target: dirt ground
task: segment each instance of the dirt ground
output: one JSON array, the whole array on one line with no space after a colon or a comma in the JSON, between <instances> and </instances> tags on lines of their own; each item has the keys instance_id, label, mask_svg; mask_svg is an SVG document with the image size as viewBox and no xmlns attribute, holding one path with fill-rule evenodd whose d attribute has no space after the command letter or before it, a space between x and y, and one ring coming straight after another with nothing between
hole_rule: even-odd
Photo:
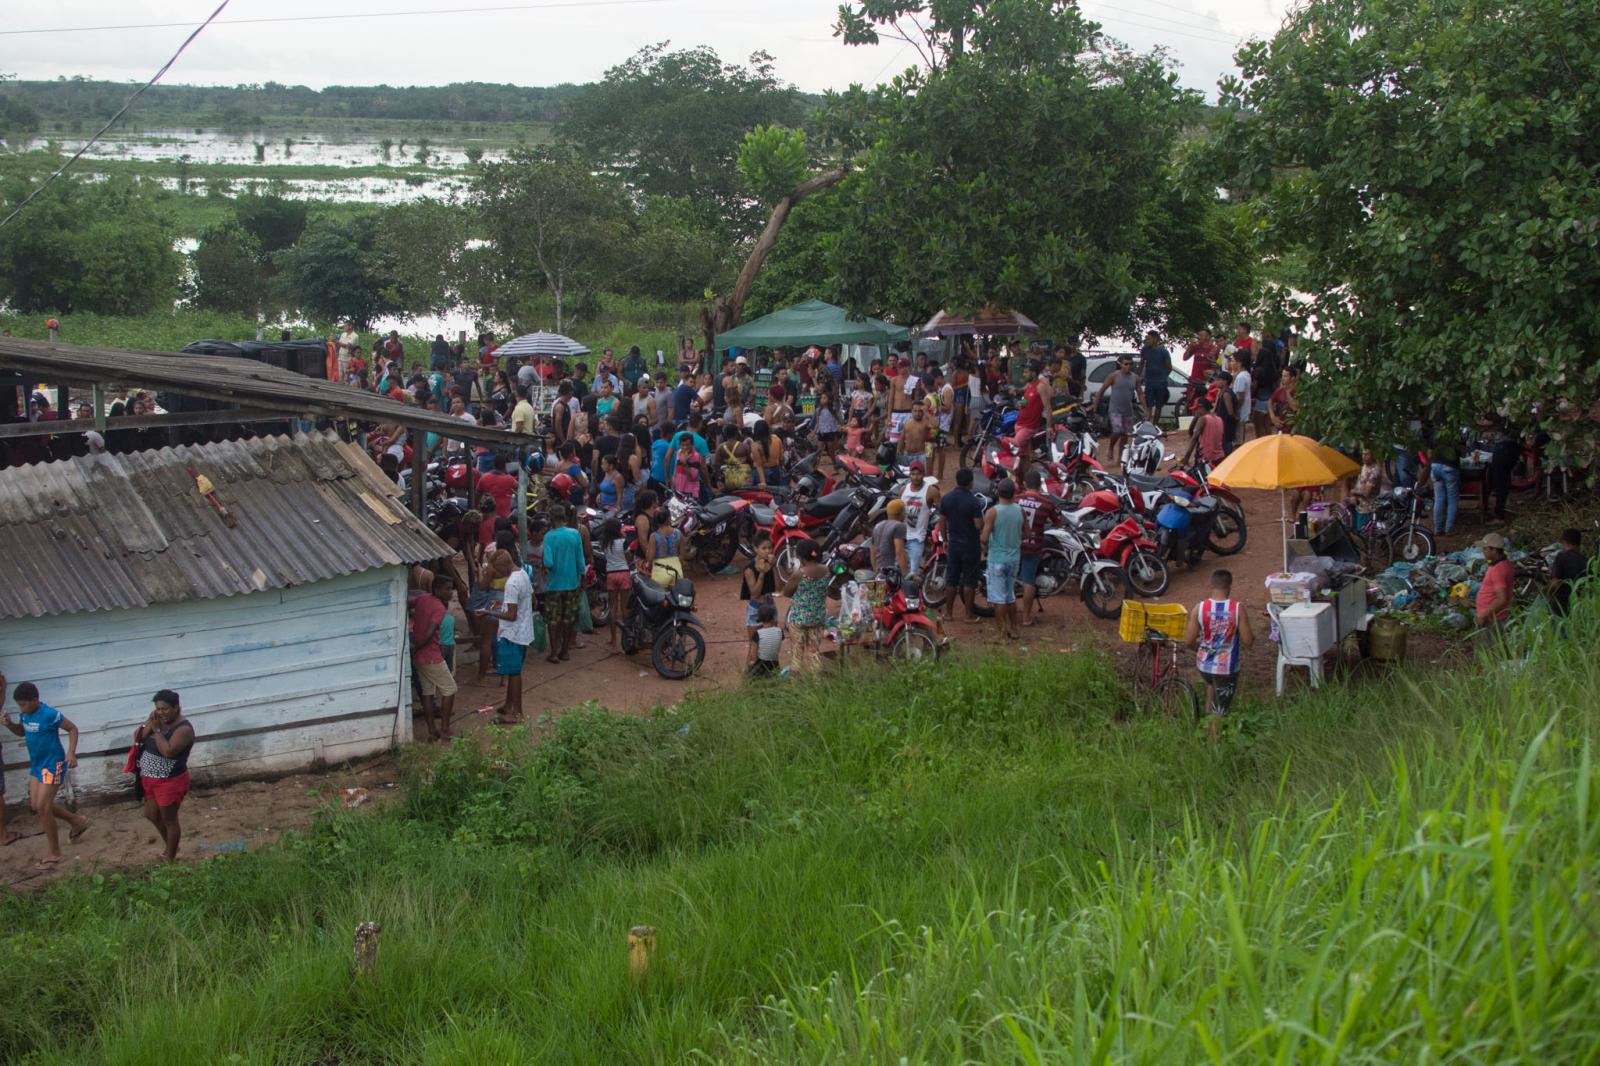
<instances>
[{"instance_id":1,"label":"dirt ground","mask_svg":"<svg viewBox=\"0 0 1600 1066\"><path fill-rule=\"evenodd\" d=\"M697 613L706 623L707 659L700 673L688 682L669 682L653 672L648 650L631 657L610 649L606 632L584 635L570 662L554 666L530 653L525 673L524 710L530 723L593 699L618 712L637 713L681 700L688 693L738 686L744 669L746 645L737 576L697 577ZM255 850L273 843L284 831L305 826L319 806L346 801L341 789L365 789L364 803L381 803L398 778L392 759L382 757L363 764L257 782L243 782L192 791L181 809L185 835L179 861L196 862L227 851ZM132 798L86 808L92 828L74 844L63 839L64 863L45 869L35 868L46 847L35 817L26 810L23 778L13 773L9 786L8 826L22 838L0 851L0 881L17 891L37 887L60 875L140 868L161 859L157 834ZM1242 492L1249 530L1247 549L1225 561L1209 554L1193 572L1175 563L1170 588L1160 599L1190 605L1203 598L1209 573L1220 564L1234 571L1236 594L1251 608L1260 643L1245 656L1244 692L1271 692L1275 657L1266 637L1264 577L1282 568L1282 542L1276 493ZM1094 619L1072 590L1050 599L1015 650L1024 653L1061 653L1083 646L1103 647L1131 667L1132 646L1120 643L1116 622ZM503 694L491 669L484 685L473 683L476 657L465 622L458 622L457 678L462 687L456 699L453 732L471 734L487 727L490 715L479 710L499 701ZM946 631L957 648L995 648L1001 645L992 620L973 624L949 620ZM1478 508L1463 501L1458 533L1440 550L1454 550L1478 538L1484 528ZM1449 654L1451 643L1413 632L1408 654L1414 659L1435 660ZM1290 671L1289 693L1306 685L1305 671ZM419 711L414 723L416 737L427 736ZM1181 454L1186 441L1179 435L1168 447Z\"/></svg>"}]
</instances>

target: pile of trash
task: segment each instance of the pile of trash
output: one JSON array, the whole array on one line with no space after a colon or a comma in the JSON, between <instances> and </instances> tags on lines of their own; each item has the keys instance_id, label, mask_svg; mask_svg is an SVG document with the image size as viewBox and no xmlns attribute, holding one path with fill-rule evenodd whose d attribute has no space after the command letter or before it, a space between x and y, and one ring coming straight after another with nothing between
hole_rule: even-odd
<instances>
[{"instance_id":1,"label":"pile of trash","mask_svg":"<svg viewBox=\"0 0 1600 1066\"><path fill-rule=\"evenodd\" d=\"M1437 616L1438 621L1452 629L1466 629L1473 623L1475 599L1488 566L1483 550L1476 545L1441 556L1430 556L1415 563L1396 562L1373 578L1374 594L1378 604L1396 611L1404 611L1423 616ZM1510 551L1507 557L1515 564L1530 557L1528 552Z\"/></svg>"}]
</instances>

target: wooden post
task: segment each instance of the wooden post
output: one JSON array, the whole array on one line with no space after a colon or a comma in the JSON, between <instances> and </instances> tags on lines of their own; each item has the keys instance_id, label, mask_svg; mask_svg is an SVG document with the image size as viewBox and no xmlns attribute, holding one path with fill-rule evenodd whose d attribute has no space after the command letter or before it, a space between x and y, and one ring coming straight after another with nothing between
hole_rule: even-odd
<instances>
[{"instance_id":1,"label":"wooden post","mask_svg":"<svg viewBox=\"0 0 1600 1066\"><path fill-rule=\"evenodd\" d=\"M526 465L526 447L519 446L517 450L518 486L514 507L517 525L520 563L528 563L527 502L528 479Z\"/></svg>"},{"instance_id":2,"label":"wooden post","mask_svg":"<svg viewBox=\"0 0 1600 1066\"><path fill-rule=\"evenodd\" d=\"M95 429L103 434L106 430L106 409L104 389L103 383L97 382L93 385L93 404Z\"/></svg>"},{"instance_id":3,"label":"wooden post","mask_svg":"<svg viewBox=\"0 0 1600 1066\"><path fill-rule=\"evenodd\" d=\"M425 494L424 488L425 472L425 453L418 432L414 427L408 427L408 432L411 437L412 449L412 503L414 512L419 518L423 517Z\"/></svg>"},{"instance_id":4,"label":"wooden post","mask_svg":"<svg viewBox=\"0 0 1600 1066\"><path fill-rule=\"evenodd\" d=\"M467 460L467 478L468 506L469 510L477 508L477 489L475 473L476 459L471 441L463 442Z\"/></svg>"},{"instance_id":5,"label":"wooden post","mask_svg":"<svg viewBox=\"0 0 1600 1066\"><path fill-rule=\"evenodd\" d=\"M353 962L355 975L362 979L375 979L381 924L374 921L365 921L358 924L354 933L354 953Z\"/></svg>"},{"instance_id":6,"label":"wooden post","mask_svg":"<svg viewBox=\"0 0 1600 1066\"><path fill-rule=\"evenodd\" d=\"M631 980L636 984L640 983L646 975L656 942L656 931L654 927L646 926L635 926L630 929L627 936L629 972Z\"/></svg>"}]
</instances>

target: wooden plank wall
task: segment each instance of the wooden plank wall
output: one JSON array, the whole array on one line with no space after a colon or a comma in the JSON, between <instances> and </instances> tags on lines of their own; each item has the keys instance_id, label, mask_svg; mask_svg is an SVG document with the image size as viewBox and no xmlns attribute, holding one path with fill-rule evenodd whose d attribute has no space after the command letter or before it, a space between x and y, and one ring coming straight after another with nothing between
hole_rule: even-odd
<instances>
[{"instance_id":1,"label":"wooden plank wall","mask_svg":"<svg viewBox=\"0 0 1600 1066\"><path fill-rule=\"evenodd\" d=\"M41 697L82 729L77 786L80 796L127 793L132 780L121 772L134 728L146 718L157 689L175 688L200 737L189 764L197 782L213 782L301 769L380 751L411 739L409 666L405 634L405 568L396 566L288 589L134 610L0 620L0 667L11 685L29 679L39 685ZM25 797L26 753L21 739L3 735L8 798Z\"/></svg>"}]
</instances>

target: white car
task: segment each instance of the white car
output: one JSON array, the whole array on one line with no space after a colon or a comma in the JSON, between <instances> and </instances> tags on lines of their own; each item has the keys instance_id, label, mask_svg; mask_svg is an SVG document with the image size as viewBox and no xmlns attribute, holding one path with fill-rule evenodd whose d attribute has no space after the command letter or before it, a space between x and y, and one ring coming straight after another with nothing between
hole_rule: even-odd
<instances>
[{"instance_id":1,"label":"white car","mask_svg":"<svg viewBox=\"0 0 1600 1066\"><path fill-rule=\"evenodd\" d=\"M1180 367L1176 358L1169 376L1169 399L1160 412L1154 412L1159 420L1174 422L1188 414L1183 404L1188 384L1188 372ZM1087 355L1087 400L1091 403L1098 394L1101 387L1114 370L1122 353ZM1127 353L1133 356L1137 374L1138 357L1136 353ZM1143 393L1141 381L1140 394L1142 398Z\"/></svg>"}]
</instances>

